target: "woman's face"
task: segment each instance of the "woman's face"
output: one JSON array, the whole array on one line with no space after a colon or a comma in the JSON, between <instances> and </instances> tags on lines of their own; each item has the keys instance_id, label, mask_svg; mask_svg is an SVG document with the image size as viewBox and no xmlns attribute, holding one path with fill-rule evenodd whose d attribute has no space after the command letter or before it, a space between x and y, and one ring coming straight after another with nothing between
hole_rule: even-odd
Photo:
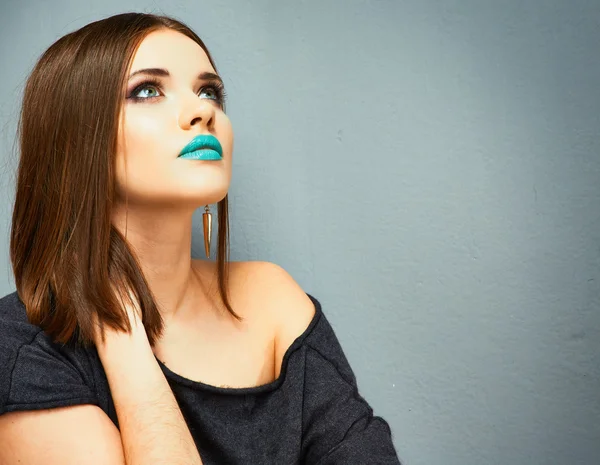
<instances>
[{"instance_id":1,"label":"woman's face","mask_svg":"<svg viewBox=\"0 0 600 465\"><path fill-rule=\"evenodd\" d=\"M220 91L214 80L198 77L203 73L216 73L205 52L198 44L186 36L172 30L165 29L153 32L146 36L135 53L120 117L116 173L118 202L124 202L126 189L129 207L181 207L192 210L200 206L222 200L228 192L231 176L233 141L233 133L230 120L223 111ZM191 160L178 157L181 150L197 135L211 135L217 138L222 148L222 160ZM165 69L169 76L158 76L146 72L132 75L142 69Z\"/></svg>"}]
</instances>

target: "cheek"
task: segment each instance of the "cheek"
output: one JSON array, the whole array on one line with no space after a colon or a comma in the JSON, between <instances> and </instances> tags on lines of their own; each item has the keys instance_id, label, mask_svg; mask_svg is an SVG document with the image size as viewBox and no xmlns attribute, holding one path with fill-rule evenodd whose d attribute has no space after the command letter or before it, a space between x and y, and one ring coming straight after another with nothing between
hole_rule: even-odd
<instances>
[{"instance_id":1,"label":"cheek","mask_svg":"<svg viewBox=\"0 0 600 465\"><path fill-rule=\"evenodd\" d=\"M163 122L155 118L140 115L130 118L126 121L124 129L124 141L128 152L136 152L154 146L162 140L165 126Z\"/></svg>"},{"instance_id":2,"label":"cheek","mask_svg":"<svg viewBox=\"0 0 600 465\"><path fill-rule=\"evenodd\" d=\"M119 154L127 158L128 170L131 170L131 166L138 168L141 163L143 165L159 163L169 157L169 153L172 147L169 146L170 138L165 130L165 123L158 118L145 115L132 113L125 121L123 127L122 136L119 142Z\"/></svg>"},{"instance_id":3,"label":"cheek","mask_svg":"<svg viewBox=\"0 0 600 465\"><path fill-rule=\"evenodd\" d=\"M232 125L230 120L228 116L222 113L217 123L217 133L223 146L224 150L231 154L233 150L234 137Z\"/></svg>"},{"instance_id":4,"label":"cheek","mask_svg":"<svg viewBox=\"0 0 600 465\"><path fill-rule=\"evenodd\" d=\"M169 164L171 147L169 145L169 137L165 135L164 127L154 119L139 117L126 120L118 137L115 170L115 187L119 196L123 197L126 189L131 194L141 193L163 181L164 183L165 175L172 168Z\"/></svg>"}]
</instances>

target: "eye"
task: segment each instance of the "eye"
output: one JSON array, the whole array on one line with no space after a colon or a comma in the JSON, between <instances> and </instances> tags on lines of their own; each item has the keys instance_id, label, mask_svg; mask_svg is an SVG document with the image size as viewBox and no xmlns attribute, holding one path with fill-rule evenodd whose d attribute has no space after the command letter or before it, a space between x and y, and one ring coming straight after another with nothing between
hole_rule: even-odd
<instances>
[{"instance_id":1,"label":"eye","mask_svg":"<svg viewBox=\"0 0 600 465\"><path fill-rule=\"evenodd\" d=\"M210 89L212 91L208 93L210 93L214 94L214 97L211 99L215 99L215 100L219 98L219 92L212 86L201 87L201 91L200 93L206 89Z\"/></svg>"},{"instance_id":2,"label":"eye","mask_svg":"<svg viewBox=\"0 0 600 465\"><path fill-rule=\"evenodd\" d=\"M128 98L134 101L140 101L154 98L159 96L157 95L150 95L146 94L146 95L139 96L142 92L149 89L153 89L157 91L160 89L160 83L156 81L152 80L147 80L142 83L135 88L131 93Z\"/></svg>"},{"instance_id":3,"label":"eye","mask_svg":"<svg viewBox=\"0 0 600 465\"><path fill-rule=\"evenodd\" d=\"M157 90L156 86L150 85L146 85L139 88L138 89L140 90L136 90L134 93L135 98L138 99L150 98L158 96L159 95L150 95L146 94L145 96L143 95L140 97L137 95L141 92L146 90L151 89Z\"/></svg>"},{"instance_id":4,"label":"eye","mask_svg":"<svg viewBox=\"0 0 600 465\"><path fill-rule=\"evenodd\" d=\"M135 88L131 93L128 98L136 102L139 102L156 98L160 96L161 89L161 85L158 81L152 80L146 80ZM226 98L226 92L222 83L218 82L214 82L214 83L200 87L199 96L203 93L207 93L209 95L208 100L214 100L223 109ZM152 90L156 91L157 95L153 93Z\"/></svg>"},{"instance_id":5,"label":"eye","mask_svg":"<svg viewBox=\"0 0 600 465\"><path fill-rule=\"evenodd\" d=\"M210 98L211 100L215 100L219 106L223 107L226 100L227 94L222 83L218 82L214 83L206 86L204 86L199 90L201 90L200 94L208 89L210 90L214 97Z\"/></svg>"}]
</instances>

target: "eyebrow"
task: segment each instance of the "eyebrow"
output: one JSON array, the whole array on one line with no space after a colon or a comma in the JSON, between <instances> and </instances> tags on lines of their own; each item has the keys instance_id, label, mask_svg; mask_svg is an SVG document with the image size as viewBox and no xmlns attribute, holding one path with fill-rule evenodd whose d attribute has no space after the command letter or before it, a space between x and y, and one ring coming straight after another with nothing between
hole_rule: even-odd
<instances>
[{"instance_id":1,"label":"eyebrow","mask_svg":"<svg viewBox=\"0 0 600 465\"><path fill-rule=\"evenodd\" d=\"M130 79L139 74L144 74L152 76L161 77L170 77L170 74L168 70L161 68L149 68L138 70L130 74L129 79ZM221 77L217 74L210 72L202 72L197 76L197 80L216 80L223 83Z\"/></svg>"}]
</instances>

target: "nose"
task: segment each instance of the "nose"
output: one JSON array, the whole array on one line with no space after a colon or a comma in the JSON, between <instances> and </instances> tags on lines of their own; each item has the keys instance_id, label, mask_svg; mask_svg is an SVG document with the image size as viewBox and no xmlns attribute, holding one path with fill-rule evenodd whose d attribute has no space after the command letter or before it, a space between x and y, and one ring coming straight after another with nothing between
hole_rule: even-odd
<instances>
[{"instance_id":1,"label":"nose","mask_svg":"<svg viewBox=\"0 0 600 465\"><path fill-rule=\"evenodd\" d=\"M193 125L205 126L207 129L211 129L214 124L215 118L215 108L208 100L199 99L197 95L194 96L186 100L180 113L179 118L179 124L181 128L186 130L192 128Z\"/></svg>"}]
</instances>

